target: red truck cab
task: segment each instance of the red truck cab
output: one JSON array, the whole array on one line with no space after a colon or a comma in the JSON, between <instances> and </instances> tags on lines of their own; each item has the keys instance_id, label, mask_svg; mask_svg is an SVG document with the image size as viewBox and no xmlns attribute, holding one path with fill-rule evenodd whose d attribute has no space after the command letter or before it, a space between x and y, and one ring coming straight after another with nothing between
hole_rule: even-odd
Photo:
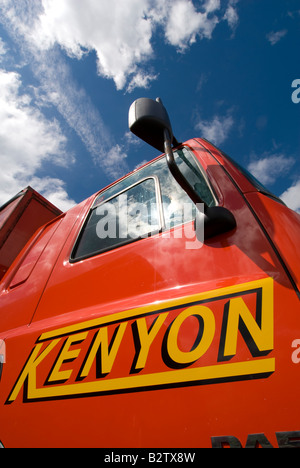
<instances>
[{"instance_id":1,"label":"red truck cab","mask_svg":"<svg viewBox=\"0 0 300 468\"><path fill-rule=\"evenodd\" d=\"M266 191L232 160L206 140L196 138L170 148L173 138L161 102L146 112L137 106L130 121L132 130L146 140L151 132L158 138L150 143L159 148L163 139L166 153L94 195L77 206L40 227L2 278L0 289L0 342L5 350L5 363L0 364L0 441L4 447L20 446L49 447L69 446L128 447L293 447L300 446L300 432L298 396L300 332L299 321L300 255L299 250L300 216ZM172 158L180 174L172 174L168 157Z\"/></svg>"}]
</instances>

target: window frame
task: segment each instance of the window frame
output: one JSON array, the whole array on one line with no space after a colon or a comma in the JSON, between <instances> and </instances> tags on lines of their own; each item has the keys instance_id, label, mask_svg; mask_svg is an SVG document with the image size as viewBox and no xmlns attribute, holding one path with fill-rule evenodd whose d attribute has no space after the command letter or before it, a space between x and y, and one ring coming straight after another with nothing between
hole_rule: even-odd
<instances>
[{"instance_id":1,"label":"window frame","mask_svg":"<svg viewBox=\"0 0 300 468\"><path fill-rule=\"evenodd\" d=\"M125 246L137 241L144 240L166 231L170 231L178 226L184 226L187 222L174 225L176 226L169 227L166 222L163 203L161 183L158 175L154 174L142 178L125 188L112 195L106 199L99 201L99 197L107 191L122 182L124 182L135 173L165 158L165 155L162 155L141 168L128 175L97 193L93 202L79 230L70 255L69 262L74 264L90 258L96 257L102 254ZM78 248L83 234L93 211L102 205L119 196L149 179L153 179L155 183L155 190L158 213L158 219L160 223L159 228L155 231L148 233L148 237L142 236L131 239L124 239L124 242L117 243L112 246L103 248L83 256L75 257ZM182 150L184 149L189 152L195 163L197 168L208 188L215 204L214 206L218 206L219 202L213 187L205 171L192 150L187 146L183 145L176 150ZM189 224L192 220L188 222Z\"/></svg>"},{"instance_id":2,"label":"window frame","mask_svg":"<svg viewBox=\"0 0 300 468\"><path fill-rule=\"evenodd\" d=\"M101 194L101 192L97 195L80 229L73 247L69 261L72 263L76 263L89 258L97 256L101 254L132 243L140 240L149 238L162 232L166 227L163 209L160 182L158 176L152 175L153 176L148 176L141 179L106 199L97 203L97 200ZM159 228L148 233L142 236L135 237L131 239L125 239L112 246L102 248L85 255L79 257L75 257L78 248L83 234L94 210L125 193L129 191L133 188L143 183L148 180L153 180L155 187L155 195L157 206Z\"/></svg>"}]
</instances>

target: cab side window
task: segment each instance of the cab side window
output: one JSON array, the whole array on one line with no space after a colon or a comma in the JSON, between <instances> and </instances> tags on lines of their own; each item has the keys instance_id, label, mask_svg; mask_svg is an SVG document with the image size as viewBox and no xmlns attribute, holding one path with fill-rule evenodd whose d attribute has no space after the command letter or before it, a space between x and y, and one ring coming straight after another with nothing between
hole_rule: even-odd
<instances>
[{"instance_id":1,"label":"cab side window","mask_svg":"<svg viewBox=\"0 0 300 468\"><path fill-rule=\"evenodd\" d=\"M78 238L71 256L71 262L75 262L150 236L194 220L196 213L196 208L193 203L171 175L164 156L151 164L133 173L119 182L100 193L94 203ZM175 151L175 160L180 169L191 184L208 206L216 205L216 200L207 180L191 152L185 148Z\"/></svg>"},{"instance_id":2,"label":"cab side window","mask_svg":"<svg viewBox=\"0 0 300 468\"><path fill-rule=\"evenodd\" d=\"M106 200L94 204L77 245L74 258L79 260L120 246L139 239L147 237L162 230L162 217L160 213L159 194L158 180L154 177L143 180L135 184Z\"/></svg>"}]
</instances>

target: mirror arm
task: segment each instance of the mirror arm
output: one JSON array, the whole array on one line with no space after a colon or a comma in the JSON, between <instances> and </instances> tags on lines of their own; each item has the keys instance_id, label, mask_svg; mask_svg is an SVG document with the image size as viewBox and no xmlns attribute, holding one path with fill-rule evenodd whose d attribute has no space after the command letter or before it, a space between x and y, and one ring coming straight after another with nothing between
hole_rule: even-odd
<instances>
[{"instance_id":1,"label":"mirror arm","mask_svg":"<svg viewBox=\"0 0 300 468\"><path fill-rule=\"evenodd\" d=\"M131 105L129 113L129 127L132 132L140 138L161 152L165 152L168 167L173 177L195 205L197 208L196 226L197 238L201 241L201 222L204 229L204 239L233 230L236 226L236 222L232 213L224 207L220 206L209 207L189 182L179 168L175 160L172 144L179 146L178 141L174 138L172 128L168 114L162 103L161 99L157 98L156 102L147 98L140 98Z\"/></svg>"},{"instance_id":2,"label":"mirror arm","mask_svg":"<svg viewBox=\"0 0 300 468\"><path fill-rule=\"evenodd\" d=\"M181 172L176 164L171 144L171 137L168 130L164 129L164 148L167 162L170 172L181 187L187 194L196 206L198 209L195 224L196 235L199 241L203 242L202 231L205 239L211 238L215 236L232 230L236 228L236 221L232 213L225 208L220 206L210 207L206 204L192 187L185 177ZM197 204L203 204L204 208L204 213L202 214L201 210ZM198 228L203 222L204 231ZM204 215L204 219L201 217Z\"/></svg>"},{"instance_id":3,"label":"mirror arm","mask_svg":"<svg viewBox=\"0 0 300 468\"><path fill-rule=\"evenodd\" d=\"M167 163L170 171L173 176L178 183L181 187L187 194L196 206L199 203L204 205L204 213L206 213L208 206L191 186L185 177L181 172L178 167L175 161L174 155L171 144L171 138L168 130L166 128L164 131L164 146Z\"/></svg>"}]
</instances>

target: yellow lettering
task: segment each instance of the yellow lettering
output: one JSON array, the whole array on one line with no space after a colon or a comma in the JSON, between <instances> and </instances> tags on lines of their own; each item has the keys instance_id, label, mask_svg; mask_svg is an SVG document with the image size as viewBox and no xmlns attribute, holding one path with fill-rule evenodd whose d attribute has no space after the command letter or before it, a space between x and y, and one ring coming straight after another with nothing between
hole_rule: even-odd
<instances>
[{"instance_id":1,"label":"yellow lettering","mask_svg":"<svg viewBox=\"0 0 300 468\"><path fill-rule=\"evenodd\" d=\"M92 365L100 350L100 365L97 361L97 376L101 376L110 373L112 369L114 363L123 337L127 326L127 322L122 323L116 328L114 336L111 341L110 346L108 343L108 328L104 327L99 330L95 336L94 342L90 352L88 356L79 378L83 379L88 376Z\"/></svg>"},{"instance_id":2,"label":"yellow lettering","mask_svg":"<svg viewBox=\"0 0 300 468\"><path fill-rule=\"evenodd\" d=\"M169 367L176 367L184 365L189 365L196 361L205 354L211 345L214 337L216 328L214 315L208 307L199 305L197 306L193 306L188 308L177 317L170 326L168 334L166 336L166 347L165 351L168 354L163 356L165 361ZM193 316L198 319L199 325L198 335L194 344L189 352L182 351L178 346L178 337L181 326L186 319Z\"/></svg>"},{"instance_id":3,"label":"yellow lettering","mask_svg":"<svg viewBox=\"0 0 300 468\"><path fill-rule=\"evenodd\" d=\"M163 313L156 318L148 331L147 323L145 318L138 319L132 326L134 339L136 350L136 354L132 368L132 372L141 370L145 367L151 345L165 321L169 313Z\"/></svg>"},{"instance_id":4,"label":"yellow lettering","mask_svg":"<svg viewBox=\"0 0 300 468\"><path fill-rule=\"evenodd\" d=\"M13 402L17 397L27 378L31 381L34 386L36 382L36 370L39 365L57 345L60 341L60 337L59 339L54 340L45 348L43 352L39 355L41 349L43 345L43 343L37 345L33 350L23 370L12 391L8 398L7 403Z\"/></svg>"},{"instance_id":5,"label":"yellow lettering","mask_svg":"<svg viewBox=\"0 0 300 468\"><path fill-rule=\"evenodd\" d=\"M265 299L258 311L256 319L252 315L244 301L241 297L231 299L226 305L224 313L223 334L225 333L225 342L222 346L222 338L221 345L223 358L219 360L228 360L235 356L237 351L238 330L241 333L253 357L259 357L267 354L274 349L274 325L272 296L268 301L265 293Z\"/></svg>"},{"instance_id":6,"label":"yellow lettering","mask_svg":"<svg viewBox=\"0 0 300 468\"><path fill-rule=\"evenodd\" d=\"M68 380L72 375L73 369L61 371L60 369L65 362L71 362L75 360L79 356L81 349L70 350L70 347L75 344L80 343L87 338L88 332L72 335L66 340L59 355L57 359L54 367L48 379L48 383L55 382L64 382Z\"/></svg>"},{"instance_id":7,"label":"yellow lettering","mask_svg":"<svg viewBox=\"0 0 300 468\"><path fill-rule=\"evenodd\" d=\"M72 398L113 392L171 386L219 382L238 379L265 378L275 372L275 357L265 358L274 348L274 305L273 278L264 278L250 283L237 285L160 303L160 311L156 304L97 318L43 333L34 344L30 354L5 404L13 403L24 389L23 402L45 401L49 399ZM235 356L234 362L221 363L221 361L229 361ZM114 369L107 378L102 378Z\"/></svg>"}]
</instances>

